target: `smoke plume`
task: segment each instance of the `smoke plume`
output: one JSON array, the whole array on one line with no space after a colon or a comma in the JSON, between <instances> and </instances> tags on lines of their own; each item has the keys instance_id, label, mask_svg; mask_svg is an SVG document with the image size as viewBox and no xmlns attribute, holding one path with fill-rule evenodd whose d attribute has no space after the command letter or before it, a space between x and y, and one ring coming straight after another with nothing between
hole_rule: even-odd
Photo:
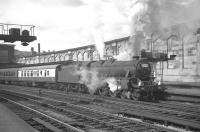
<instances>
[{"instance_id":1,"label":"smoke plume","mask_svg":"<svg viewBox=\"0 0 200 132\"><path fill-rule=\"evenodd\" d=\"M95 29L95 31L93 33L95 45L96 49L98 52L100 56L100 60L101 59L103 58L104 50L104 39L102 30L99 28L97 29Z\"/></svg>"},{"instance_id":2,"label":"smoke plume","mask_svg":"<svg viewBox=\"0 0 200 132\"><path fill-rule=\"evenodd\" d=\"M104 81L108 83L111 91L113 92L117 90L117 89L121 89L121 87L118 83L116 79L113 77L111 78L106 78Z\"/></svg>"},{"instance_id":3,"label":"smoke plume","mask_svg":"<svg viewBox=\"0 0 200 132\"><path fill-rule=\"evenodd\" d=\"M104 86L105 83L108 83L109 86L111 91L113 92L116 91L116 90L121 88L121 87L118 83L116 79L114 77L110 78L112 77L99 77L99 75L98 71L94 69L90 69L80 68L80 70L77 70L75 74L80 76L80 82L81 84L85 84L89 89L90 94L94 94L95 91L102 86Z\"/></svg>"},{"instance_id":4,"label":"smoke plume","mask_svg":"<svg viewBox=\"0 0 200 132\"><path fill-rule=\"evenodd\" d=\"M89 92L92 94L94 93L99 86L101 86L102 82L100 78L98 77L98 73L95 69L89 70L81 67L80 70L76 71L75 75L76 74L80 76L80 83L84 84L89 88Z\"/></svg>"},{"instance_id":5,"label":"smoke plume","mask_svg":"<svg viewBox=\"0 0 200 132\"><path fill-rule=\"evenodd\" d=\"M131 28L131 36L129 40L129 45L128 49L129 49L126 54L128 56L132 56L127 58L130 58L135 55L139 55L139 54L145 43L145 40L147 37L153 39L151 38L156 37L162 40L166 40L171 34L186 35L192 32L197 28L200 26L200 14L199 16L200 8L200 1L198 0L131 0L130 3L130 12L129 16L131 20L130 26ZM120 59L122 59L119 57L115 57ZM123 55L118 55L121 56Z\"/></svg>"}]
</instances>

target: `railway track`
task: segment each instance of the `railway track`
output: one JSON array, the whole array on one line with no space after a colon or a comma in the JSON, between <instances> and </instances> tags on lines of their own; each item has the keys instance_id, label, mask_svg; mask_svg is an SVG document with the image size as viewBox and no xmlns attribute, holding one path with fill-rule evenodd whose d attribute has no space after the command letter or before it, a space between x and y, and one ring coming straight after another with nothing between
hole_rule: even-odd
<instances>
[{"instance_id":1,"label":"railway track","mask_svg":"<svg viewBox=\"0 0 200 132\"><path fill-rule=\"evenodd\" d=\"M78 129L62 121L58 120L57 119L39 111L38 110L31 107L23 104L24 103L20 103L20 101L24 101L25 98L24 98L14 95L11 96L7 94L7 95L4 94L3 96L1 93L0 98L0 102L7 106L9 108L21 118L34 128L36 132L55 132L53 131L62 132L66 131L75 132L85 132L80 129Z\"/></svg>"},{"instance_id":2,"label":"railway track","mask_svg":"<svg viewBox=\"0 0 200 132\"><path fill-rule=\"evenodd\" d=\"M171 106L172 107L168 107L170 104L166 104L163 106L162 104L158 104L146 103L135 101L124 101L116 100L115 98L112 100L109 98L102 97L104 98L95 98L92 103L99 106L99 107L103 107L118 110L121 114L133 117L142 119L143 120L154 122L163 122L161 123L167 126L167 125L171 125L184 127L186 129L190 129L198 131L200 130L200 112L198 109L194 109L197 107L188 107L181 105L177 105L175 106L171 104ZM66 94L58 94L60 96L56 99L64 100L66 96ZM51 97L58 93L51 93L50 95L48 91L48 95L44 93L44 96L48 96ZM75 96L73 95L75 99L80 98L80 95ZM69 95L70 100L72 100L72 95ZM61 95L63 96L63 99L61 99ZM88 100L88 97L85 99Z\"/></svg>"},{"instance_id":3,"label":"railway track","mask_svg":"<svg viewBox=\"0 0 200 132\"><path fill-rule=\"evenodd\" d=\"M114 98L100 97L96 97L87 95L87 96L80 94L73 94L75 93L65 94L59 93L58 91L54 91L50 90L50 91L43 90L42 95L43 96L51 97L60 100L64 101L69 100L73 101L81 100L92 101L92 103L101 107L104 107L117 110L122 114L126 116L129 116L139 118L143 120L154 122L162 122L162 124L169 125L173 125L196 131L200 131L200 107L193 106L191 105L187 106L176 103L175 104L169 103L157 103L141 102L137 101L125 100ZM32 92L33 93L37 93L38 90L30 90L24 89L24 91Z\"/></svg>"},{"instance_id":4,"label":"railway track","mask_svg":"<svg viewBox=\"0 0 200 132\"><path fill-rule=\"evenodd\" d=\"M116 132L116 131L123 132L158 132L156 131L163 132L171 132L175 130L173 130L167 129L162 127L156 126L152 124L136 121L122 117L121 117L111 114L79 106L64 102L42 97L37 97L32 95L22 94L10 92L1 91L1 97L11 102L24 107L30 109L39 109L43 111L53 111L63 115L63 116L67 116L68 120L70 117L70 126L78 126L84 128L85 131L85 127L92 129L97 129L105 131L109 131ZM20 103L16 101L14 101L13 97L17 97L24 98L26 103ZM27 106L31 106L31 108L29 107ZM22 100L19 101L22 102ZM87 128L86 131L88 130Z\"/></svg>"},{"instance_id":5,"label":"railway track","mask_svg":"<svg viewBox=\"0 0 200 132\"><path fill-rule=\"evenodd\" d=\"M197 104L200 104L200 96L185 95L177 94L170 94L170 97L168 97L169 102L170 101L183 102L184 103L185 102Z\"/></svg>"}]
</instances>

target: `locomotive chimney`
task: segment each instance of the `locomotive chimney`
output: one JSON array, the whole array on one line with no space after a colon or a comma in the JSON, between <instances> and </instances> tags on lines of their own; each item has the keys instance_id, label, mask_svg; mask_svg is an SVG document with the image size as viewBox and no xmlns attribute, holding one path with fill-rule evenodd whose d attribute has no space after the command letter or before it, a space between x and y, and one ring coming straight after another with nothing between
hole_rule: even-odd
<instances>
[{"instance_id":1,"label":"locomotive chimney","mask_svg":"<svg viewBox=\"0 0 200 132\"><path fill-rule=\"evenodd\" d=\"M33 47L31 47L31 55L35 55L35 52Z\"/></svg>"},{"instance_id":2,"label":"locomotive chimney","mask_svg":"<svg viewBox=\"0 0 200 132\"><path fill-rule=\"evenodd\" d=\"M40 43L38 43L38 53L40 56Z\"/></svg>"}]
</instances>

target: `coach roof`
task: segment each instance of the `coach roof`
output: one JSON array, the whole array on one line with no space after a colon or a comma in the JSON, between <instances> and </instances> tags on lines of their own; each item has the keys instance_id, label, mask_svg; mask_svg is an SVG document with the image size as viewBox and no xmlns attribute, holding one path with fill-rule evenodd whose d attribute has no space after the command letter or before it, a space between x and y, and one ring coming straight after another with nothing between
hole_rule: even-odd
<instances>
[{"instance_id":1,"label":"coach roof","mask_svg":"<svg viewBox=\"0 0 200 132\"><path fill-rule=\"evenodd\" d=\"M19 68L21 71L22 69L25 70L38 69L55 69L59 66L61 65L59 64L55 65L47 65L39 66L25 67Z\"/></svg>"}]
</instances>

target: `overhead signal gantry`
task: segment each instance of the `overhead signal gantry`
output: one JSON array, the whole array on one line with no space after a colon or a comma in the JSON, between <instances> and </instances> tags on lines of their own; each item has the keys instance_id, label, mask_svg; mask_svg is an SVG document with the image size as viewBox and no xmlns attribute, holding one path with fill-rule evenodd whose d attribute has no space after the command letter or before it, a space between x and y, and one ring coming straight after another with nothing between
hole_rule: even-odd
<instances>
[{"instance_id":1,"label":"overhead signal gantry","mask_svg":"<svg viewBox=\"0 0 200 132\"><path fill-rule=\"evenodd\" d=\"M35 35L34 30L35 26L33 25L26 25L14 24L10 24L0 23L0 40L4 40L2 41L7 42L13 43L17 41L20 41L23 46L25 46L29 45L29 43L36 40L38 38Z\"/></svg>"}]
</instances>

